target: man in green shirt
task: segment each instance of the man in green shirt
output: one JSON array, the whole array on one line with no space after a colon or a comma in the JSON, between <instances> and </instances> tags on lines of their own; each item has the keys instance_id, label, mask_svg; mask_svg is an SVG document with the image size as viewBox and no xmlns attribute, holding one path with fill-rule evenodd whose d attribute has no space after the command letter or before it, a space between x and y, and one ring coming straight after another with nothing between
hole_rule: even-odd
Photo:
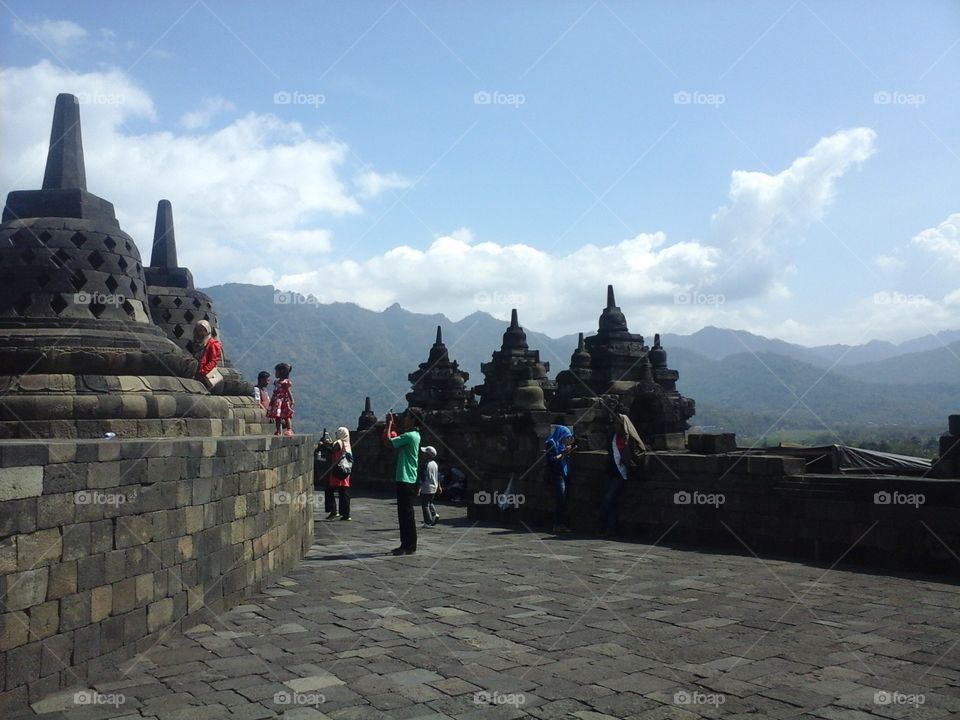
<instances>
[{"instance_id":1,"label":"man in green shirt","mask_svg":"<svg viewBox=\"0 0 960 720\"><path fill-rule=\"evenodd\" d=\"M414 508L414 498L417 486L419 451L421 439L420 432L421 422L420 411L416 408L409 408L400 416L400 435L394 431L395 419L392 413L387 415L383 439L385 444L396 450L395 469L395 482L397 497L397 508L401 542L400 546L390 552L396 556L416 553L417 535Z\"/></svg>"}]
</instances>

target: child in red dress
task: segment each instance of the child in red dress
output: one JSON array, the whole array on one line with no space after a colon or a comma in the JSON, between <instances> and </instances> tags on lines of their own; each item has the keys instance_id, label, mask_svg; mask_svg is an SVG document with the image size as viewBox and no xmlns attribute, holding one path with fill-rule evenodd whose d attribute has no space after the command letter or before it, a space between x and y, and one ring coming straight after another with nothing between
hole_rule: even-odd
<instances>
[{"instance_id":1,"label":"child in red dress","mask_svg":"<svg viewBox=\"0 0 960 720\"><path fill-rule=\"evenodd\" d=\"M276 380L274 384L274 390L267 413L267 418L275 420L276 426L275 436L279 436L283 427L285 436L293 436L292 419L294 412L294 399L292 391L292 382L288 379L293 367L286 363L281 363L275 366L275 372Z\"/></svg>"}]
</instances>

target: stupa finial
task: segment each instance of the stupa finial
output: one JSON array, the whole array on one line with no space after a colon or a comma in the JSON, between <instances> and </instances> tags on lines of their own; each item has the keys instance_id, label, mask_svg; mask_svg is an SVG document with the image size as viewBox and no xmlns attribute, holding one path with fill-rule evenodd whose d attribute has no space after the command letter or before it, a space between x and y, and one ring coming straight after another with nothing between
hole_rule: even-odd
<instances>
[{"instance_id":1,"label":"stupa finial","mask_svg":"<svg viewBox=\"0 0 960 720\"><path fill-rule=\"evenodd\" d=\"M86 190L86 181L81 132L79 102L77 96L64 93L58 95L56 100L47 159L42 188L43 190L72 189L76 188Z\"/></svg>"},{"instance_id":2,"label":"stupa finial","mask_svg":"<svg viewBox=\"0 0 960 720\"><path fill-rule=\"evenodd\" d=\"M437 326L436 339L435 344L439 345L443 344L442 335L442 329L440 325Z\"/></svg>"},{"instance_id":3,"label":"stupa finial","mask_svg":"<svg viewBox=\"0 0 960 720\"><path fill-rule=\"evenodd\" d=\"M178 263L171 201L164 199L158 203L150 265L154 267L171 268L178 268Z\"/></svg>"},{"instance_id":4,"label":"stupa finial","mask_svg":"<svg viewBox=\"0 0 960 720\"><path fill-rule=\"evenodd\" d=\"M518 312L515 307L511 312L511 321L510 328L519 328L518 317Z\"/></svg>"},{"instance_id":5,"label":"stupa finial","mask_svg":"<svg viewBox=\"0 0 960 720\"><path fill-rule=\"evenodd\" d=\"M613 285L609 283L607 290L607 308L611 309L616 307Z\"/></svg>"}]
</instances>

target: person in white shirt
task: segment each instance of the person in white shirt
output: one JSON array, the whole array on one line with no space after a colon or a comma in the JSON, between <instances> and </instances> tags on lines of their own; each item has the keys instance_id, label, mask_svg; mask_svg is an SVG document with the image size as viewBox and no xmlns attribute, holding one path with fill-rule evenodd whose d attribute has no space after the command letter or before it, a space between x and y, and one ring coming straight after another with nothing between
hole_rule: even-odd
<instances>
[{"instance_id":1,"label":"person in white shirt","mask_svg":"<svg viewBox=\"0 0 960 720\"><path fill-rule=\"evenodd\" d=\"M436 449L431 446L426 446L420 449L421 454L427 461L426 465L421 465L420 480L418 493L421 497L421 501L424 521L422 527L434 527L437 523L439 516L434 506L434 498L441 490L439 483L438 465L435 459L437 455Z\"/></svg>"}]
</instances>

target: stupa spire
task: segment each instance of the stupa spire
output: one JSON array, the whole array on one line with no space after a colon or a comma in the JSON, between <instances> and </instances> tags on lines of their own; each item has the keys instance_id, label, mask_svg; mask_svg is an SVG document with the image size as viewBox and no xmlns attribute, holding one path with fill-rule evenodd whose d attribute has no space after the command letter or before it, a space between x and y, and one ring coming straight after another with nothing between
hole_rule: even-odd
<instances>
[{"instance_id":1,"label":"stupa spire","mask_svg":"<svg viewBox=\"0 0 960 720\"><path fill-rule=\"evenodd\" d=\"M439 345L443 344L442 335L442 330L441 326L438 325L437 327L435 344Z\"/></svg>"},{"instance_id":2,"label":"stupa spire","mask_svg":"<svg viewBox=\"0 0 960 720\"><path fill-rule=\"evenodd\" d=\"M518 312L515 307L511 312L511 321L510 328L519 328L518 317Z\"/></svg>"},{"instance_id":3,"label":"stupa spire","mask_svg":"<svg viewBox=\"0 0 960 720\"><path fill-rule=\"evenodd\" d=\"M42 187L45 190L68 189L86 189L85 167L82 144L79 101L75 95L65 93L57 95L52 125L47 159Z\"/></svg>"},{"instance_id":4,"label":"stupa spire","mask_svg":"<svg viewBox=\"0 0 960 720\"><path fill-rule=\"evenodd\" d=\"M154 267L171 268L178 268L178 263L171 201L164 199L158 203L150 265Z\"/></svg>"},{"instance_id":5,"label":"stupa spire","mask_svg":"<svg viewBox=\"0 0 960 720\"><path fill-rule=\"evenodd\" d=\"M607 290L607 308L612 309L616 307L613 285L609 283Z\"/></svg>"}]
</instances>

